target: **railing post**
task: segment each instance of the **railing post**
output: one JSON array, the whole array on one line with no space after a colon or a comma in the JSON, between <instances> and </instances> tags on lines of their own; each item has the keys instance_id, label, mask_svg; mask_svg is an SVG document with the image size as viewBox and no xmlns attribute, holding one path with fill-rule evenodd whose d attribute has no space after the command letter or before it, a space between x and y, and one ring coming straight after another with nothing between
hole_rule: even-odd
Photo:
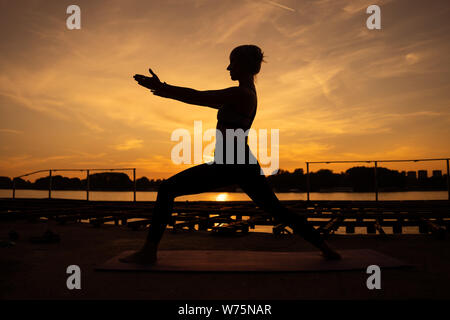
<instances>
[{"instance_id":1,"label":"railing post","mask_svg":"<svg viewBox=\"0 0 450 320\"><path fill-rule=\"evenodd\" d=\"M134 188L133 201L136 202L136 168L133 168L133 180Z\"/></svg>"},{"instance_id":2,"label":"railing post","mask_svg":"<svg viewBox=\"0 0 450 320\"><path fill-rule=\"evenodd\" d=\"M450 202L450 183L449 168L449 159L446 159L447 173L447 181L448 195L448 199Z\"/></svg>"},{"instance_id":3,"label":"railing post","mask_svg":"<svg viewBox=\"0 0 450 320\"><path fill-rule=\"evenodd\" d=\"M377 161L375 161L374 172L374 178L375 194L375 199L376 197L375 201L378 201L378 192L377 175Z\"/></svg>"},{"instance_id":4,"label":"railing post","mask_svg":"<svg viewBox=\"0 0 450 320\"><path fill-rule=\"evenodd\" d=\"M87 171L86 184L87 182L86 189L86 200L89 201L89 195L90 183L89 170L85 170Z\"/></svg>"},{"instance_id":5,"label":"railing post","mask_svg":"<svg viewBox=\"0 0 450 320\"><path fill-rule=\"evenodd\" d=\"M309 162L306 162L307 174L307 201L310 201L310 181L309 166Z\"/></svg>"},{"instance_id":6,"label":"railing post","mask_svg":"<svg viewBox=\"0 0 450 320\"><path fill-rule=\"evenodd\" d=\"M48 198L51 199L51 195L52 179L52 170L49 170L49 187Z\"/></svg>"},{"instance_id":7,"label":"railing post","mask_svg":"<svg viewBox=\"0 0 450 320\"><path fill-rule=\"evenodd\" d=\"M15 199L15 182L16 178L13 177L12 186L12 191L13 191L12 195L12 199Z\"/></svg>"}]
</instances>

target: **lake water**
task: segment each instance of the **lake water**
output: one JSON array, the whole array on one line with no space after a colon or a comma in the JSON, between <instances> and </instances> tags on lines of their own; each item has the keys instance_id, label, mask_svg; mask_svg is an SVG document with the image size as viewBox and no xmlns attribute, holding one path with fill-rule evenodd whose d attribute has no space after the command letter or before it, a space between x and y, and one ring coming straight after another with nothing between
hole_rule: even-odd
<instances>
[{"instance_id":1,"label":"lake water","mask_svg":"<svg viewBox=\"0 0 450 320\"><path fill-rule=\"evenodd\" d=\"M407 191L405 192L378 192L378 200L448 200L448 191ZM249 197L244 193L240 192L207 192L199 194L179 197L175 201L251 201ZM310 200L375 200L375 193L335 192L312 192L310 195ZM133 192L123 191L109 192L111 191L89 191L89 200L106 201L133 201ZM52 190L52 198L75 199L82 200L86 199L86 191L58 191ZM16 190L16 198L48 198L48 190ZM290 193L276 193L277 197L281 200L307 200L307 193L292 192ZM136 201L156 201L157 192L152 192L138 191L136 194ZM0 198L12 198L12 190L6 189L0 189Z\"/></svg>"}]
</instances>

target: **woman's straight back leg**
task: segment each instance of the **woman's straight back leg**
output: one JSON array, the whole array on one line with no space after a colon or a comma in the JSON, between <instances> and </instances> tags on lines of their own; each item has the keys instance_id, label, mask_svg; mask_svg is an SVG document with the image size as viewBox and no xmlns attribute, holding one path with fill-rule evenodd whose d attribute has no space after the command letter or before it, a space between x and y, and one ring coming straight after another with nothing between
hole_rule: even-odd
<instances>
[{"instance_id":1,"label":"woman's straight back leg","mask_svg":"<svg viewBox=\"0 0 450 320\"><path fill-rule=\"evenodd\" d=\"M244 191L255 203L259 207L263 210L271 214L278 221L286 224L293 228L295 233L298 233L314 245L318 246L322 244L323 240L319 232L307 222L306 217L300 215L286 208L279 200L269 184L265 175L261 174L261 170L258 164L259 169L255 168L248 170L246 176L243 175L240 183L239 184Z\"/></svg>"}]
</instances>

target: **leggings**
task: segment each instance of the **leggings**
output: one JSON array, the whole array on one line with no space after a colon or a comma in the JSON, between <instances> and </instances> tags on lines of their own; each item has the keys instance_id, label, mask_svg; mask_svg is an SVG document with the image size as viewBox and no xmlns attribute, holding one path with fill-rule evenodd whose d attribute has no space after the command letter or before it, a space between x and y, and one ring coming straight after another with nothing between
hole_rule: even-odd
<instances>
[{"instance_id":1,"label":"leggings","mask_svg":"<svg viewBox=\"0 0 450 320\"><path fill-rule=\"evenodd\" d=\"M209 164L205 163L187 169L173 176L166 180L160 185L147 239L148 242L158 244L162 236L171 216L173 207L174 199L179 196L202 193L213 190L217 188L237 184L250 197L259 208L269 213L278 221L284 223L292 228L295 234L299 234L306 240L318 247L324 242L319 232L307 222L306 218L291 211L282 205L267 182L265 175L261 174L261 169L259 164L219 164L215 163Z\"/></svg>"}]
</instances>

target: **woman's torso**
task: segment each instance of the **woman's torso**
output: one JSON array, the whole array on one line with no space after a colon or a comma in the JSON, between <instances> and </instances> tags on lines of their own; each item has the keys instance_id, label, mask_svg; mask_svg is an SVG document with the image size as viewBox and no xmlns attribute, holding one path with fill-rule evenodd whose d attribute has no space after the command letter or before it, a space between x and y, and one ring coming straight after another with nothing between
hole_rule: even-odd
<instances>
[{"instance_id":1,"label":"woman's torso","mask_svg":"<svg viewBox=\"0 0 450 320\"><path fill-rule=\"evenodd\" d=\"M227 143L233 143L234 147L234 159L232 160L234 164L239 163L238 158L238 154L243 147L245 151L245 163L249 163L249 156L253 156L249 150L247 142L247 137L250 129L255 117L257 108L257 101L256 90L248 88L247 90L251 91L253 93L252 98L247 101L240 101L233 104L224 104L219 110L217 114L217 129L222 135L222 142L216 137L215 161L217 162L218 158L218 151L223 150L223 163L230 163L227 160ZM227 142L227 129L233 129L229 132L233 133L232 142L229 135ZM242 146L238 144L243 143L245 144Z\"/></svg>"}]
</instances>

